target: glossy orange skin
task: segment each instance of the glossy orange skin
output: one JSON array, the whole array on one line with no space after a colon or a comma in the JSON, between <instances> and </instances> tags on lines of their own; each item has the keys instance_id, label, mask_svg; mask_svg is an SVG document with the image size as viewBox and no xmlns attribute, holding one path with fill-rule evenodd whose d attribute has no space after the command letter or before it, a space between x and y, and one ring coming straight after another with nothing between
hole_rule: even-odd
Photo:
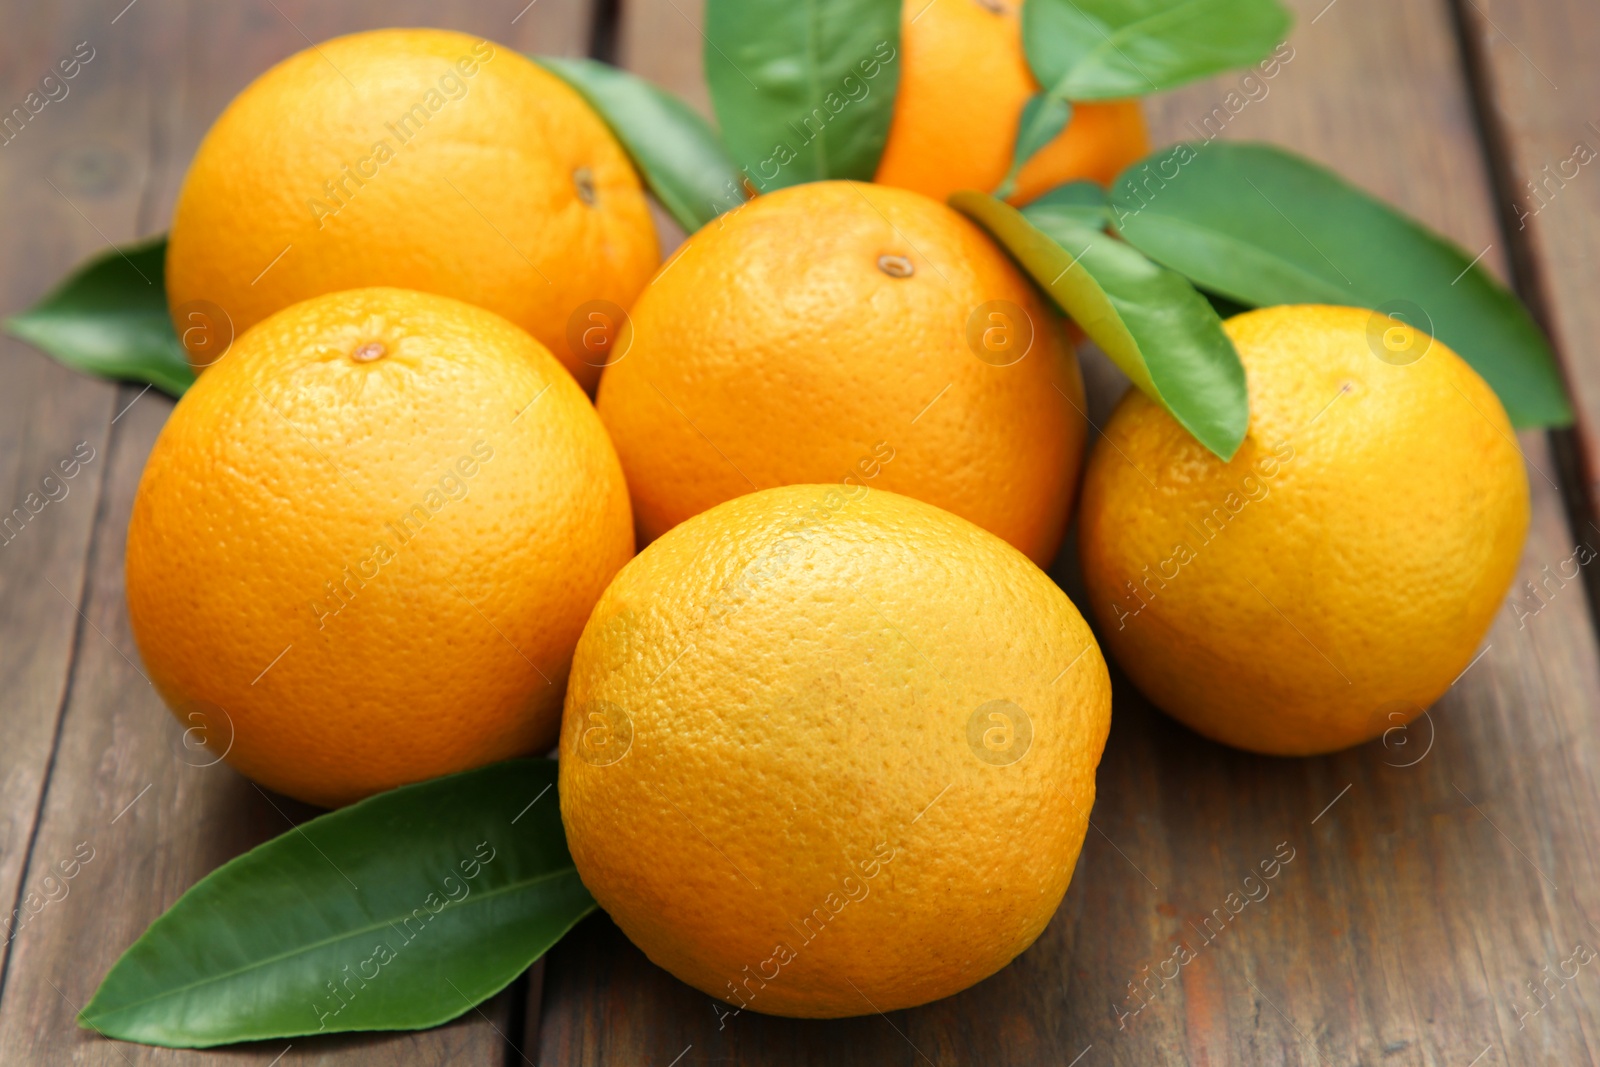
<instances>
[{"instance_id":1,"label":"glossy orange skin","mask_svg":"<svg viewBox=\"0 0 1600 1067\"><path fill-rule=\"evenodd\" d=\"M1227 464L1208 452L1144 394L1130 390L1106 425L1086 471L1080 518L1080 546L1086 587L1108 651L1152 702L1207 737L1242 748L1277 755L1312 755L1352 746L1404 725L1440 696L1474 657L1516 572L1529 521L1528 477L1508 418L1490 386L1444 344L1370 311L1346 307L1288 306L1245 312L1224 324L1247 371L1251 421L1242 447Z\"/></svg>"},{"instance_id":2,"label":"glossy orange skin","mask_svg":"<svg viewBox=\"0 0 1600 1067\"><path fill-rule=\"evenodd\" d=\"M941 201L958 190L994 191L1010 168L1019 117L1026 101L1040 89L1028 66L1021 41L1020 3L1009 0L908 0L903 7L900 80L889 136L874 181L915 190ZM1089 179L1106 185L1124 168L1149 153L1150 145L1138 100L1075 104L1069 126L1024 165L1011 201L1020 205L1071 179Z\"/></svg>"},{"instance_id":3,"label":"glossy orange skin","mask_svg":"<svg viewBox=\"0 0 1600 1067\"><path fill-rule=\"evenodd\" d=\"M1109 675L1088 626L1063 591L1013 547L947 512L896 494L835 485L796 485L746 495L694 517L644 550L606 590L578 644L563 722L559 793L570 850L583 881L610 916L657 964L735 1009L804 1017L835 1017L895 1010L953 994L1001 968L1036 939L1062 900L1084 839L1111 712Z\"/></svg>"},{"instance_id":4,"label":"glossy orange skin","mask_svg":"<svg viewBox=\"0 0 1600 1067\"><path fill-rule=\"evenodd\" d=\"M899 492L952 511L1004 538L1044 566L1060 544L1072 501L1085 434L1082 377L1056 314L1002 251L974 224L948 207L906 190L862 183L824 182L793 187L760 197L695 233L645 290L632 310L633 344L603 375L596 405L616 444L633 497L640 538L648 542L702 510L755 489L806 482L862 484ZM1009 364L982 347L1031 330L1031 347ZM1000 319L982 309L1003 301Z\"/></svg>"},{"instance_id":5,"label":"glossy orange skin","mask_svg":"<svg viewBox=\"0 0 1600 1067\"><path fill-rule=\"evenodd\" d=\"M606 583L633 553L632 523L620 466L588 399L550 354L527 334L493 313L447 298L400 289L366 289L319 296L271 316L246 333L182 398L156 441L138 488L127 537L126 581L129 616L149 677L194 740L268 788L320 805L337 806L388 788L547 748L556 737L566 672L578 635Z\"/></svg>"},{"instance_id":6,"label":"glossy orange skin","mask_svg":"<svg viewBox=\"0 0 1600 1067\"><path fill-rule=\"evenodd\" d=\"M607 301L625 309L659 263L657 239L639 181L626 155L602 121L570 87L510 48L451 31L396 29L365 32L329 40L290 57L258 77L225 110L202 141L178 196L166 264L169 302L181 331L223 312L236 335L278 309L322 293L367 286L396 286L447 295L493 310L529 332L562 361L586 389L593 390L601 365L568 344L568 321L586 302Z\"/></svg>"}]
</instances>

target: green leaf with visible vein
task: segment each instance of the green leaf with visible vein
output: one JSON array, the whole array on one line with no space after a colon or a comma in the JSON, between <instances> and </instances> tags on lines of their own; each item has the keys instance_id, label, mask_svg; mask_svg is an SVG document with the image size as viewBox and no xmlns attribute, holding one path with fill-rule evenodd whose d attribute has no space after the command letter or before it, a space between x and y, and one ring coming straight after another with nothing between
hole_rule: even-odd
<instances>
[{"instance_id":1,"label":"green leaf with visible vein","mask_svg":"<svg viewBox=\"0 0 1600 1067\"><path fill-rule=\"evenodd\" d=\"M1148 397L1162 405L1204 446L1224 460L1231 458L1244 438L1248 421L1248 402L1243 367L1212 306L1182 276L1152 262L1137 250L1103 232L1066 221L1046 222L1048 233L1022 213L994 198L977 192L960 192L949 198L952 205L984 226Z\"/></svg>"},{"instance_id":2,"label":"green leaf with visible vein","mask_svg":"<svg viewBox=\"0 0 1600 1067\"><path fill-rule=\"evenodd\" d=\"M724 211L739 206L747 197L742 175L712 126L679 98L634 75L595 60L539 56L534 59L573 87L601 115L627 152L655 196L685 231L692 233Z\"/></svg>"},{"instance_id":3,"label":"green leaf with visible vein","mask_svg":"<svg viewBox=\"0 0 1600 1067\"><path fill-rule=\"evenodd\" d=\"M993 195L1005 199L1015 192L1017 178L1026 163L1039 151L1057 137L1069 122L1072 114L1071 105L1063 99L1044 93L1035 93L1025 104L1020 114L1012 161L1008 171Z\"/></svg>"},{"instance_id":4,"label":"green leaf with visible vein","mask_svg":"<svg viewBox=\"0 0 1600 1067\"><path fill-rule=\"evenodd\" d=\"M1219 142L1175 145L1129 167L1112 185L1112 222L1122 237L1153 259L1181 273L1202 288L1251 307L1301 303L1326 303L1384 310L1437 337L1469 363L1497 393L1516 427L1567 426L1573 417L1555 360L1545 337L1519 299L1484 268L1482 260L1316 164L1273 145Z\"/></svg>"},{"instance_id":5,"label":"green leaf with visible vein","mask_svg":"<svg viewBox=\"0 0 1600 1067\"><path fill-rule=\"evenodd\" d=\"M1026 0L1023 9L1023 36L1026 55L1036 79L1047 91L1070 101L1122 99L1161 91L1263 59L1287 34L1291 18L1278 0Z\"/></svg>"},{"instance_id":6,"label":"green leaf with visible vein","mask_svg":"<svg viewBox=\"0 0 1600 1067\"><path fill-rule=\"evenodd\" d=\"M122 955L80 1016L79 1024L116 1038L172 1047L193 1047L339 1031L415 1029L444 1023L502 989L596 906L579 880L567 850L555 794L556 763L548 759L517 760L393 790L311 820L225 864L194 885Z\"/></svg>"},{"instance_id":7,"label":"green leaf with visible vein","mask_svg":"<svg viewBox=\"0 0 1600 1067\"><path fill-rule=\"evenodd\" d=\"M169 316L164 285L165 236L103 251L81 265L37 304L5 321L5 330L74 369L114 379L146 382L174 396L180 396L195 380Z\"/></svg>"},{"instance_id":8,"label":"green leaf with visible vein","mask_svg":"<svg viewBox=\"0 0 1600 1067\"><path fill-rule=\"evenodd\" d=\"M764 192L806 182L831 179L872 180L886 142L899 78L901 0L706 0L703 59L714 108L726 144L757 190Z\"/></svg>"}]
</instances>

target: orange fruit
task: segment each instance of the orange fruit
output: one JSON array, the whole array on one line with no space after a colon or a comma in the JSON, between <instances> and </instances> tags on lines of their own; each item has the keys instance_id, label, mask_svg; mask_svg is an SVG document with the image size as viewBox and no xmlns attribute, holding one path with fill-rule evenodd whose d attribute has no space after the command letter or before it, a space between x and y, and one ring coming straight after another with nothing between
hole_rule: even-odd
<instances>
[{"instance_id":1,"label":"orange fruit","mask_svg":"<svg viewBox=\"0 0 1600 1067\"><path fill-rule=\"evenodd\" d=\"M874 181L915 190L940 201L962 189L993 191L1010 169L1018 124L1024 103L1040 90L1024 56L1019 0L907 0L902 12L900 78L889 135ZM1087 178L1108 185L1121 170L1150 152L1148 137L1138 100L1075 104L1068 127L1023 165L1012 202L1023 204L1065 181Z\"/></svg>"},{"instance_id":2,"label":"orange fruit","mask_svg":"<svg viewBox=\"0 0 1600 1067\"><path fill-rule=\"evenodd\" d=\"M254 326L179 402L153 448L137 492L128 533L125 579L130 617L150 678L185 727L244 774L289 796L332 807L397 785L544 749L556 739L565 675L580 630L604 586L633 552L631 518L620 466L588 399L544 347L498 315L448 298L392 288L326 294L293 306Z\"/></svg>"},{"instance_id":3,"label":"orange fruit","mask_svg":"<svg viewBox=\"0 0 1600 1067\"><path fill-rule=\"evenodd\" d=\"M1022 555L993 535L929 504L859 486L795 484L726 502L678 526L626 565L597 604L574 657L561 738L559 797L571 853L583 882L619 926L654 962L736 1010L825 1018L888 1011L951 995L1000 969L1036 939L1063 898L1083 840L1111 713L1108 673L1088 627L1065 594Z\"/></svg>"},{"instance_id":4,"label":"orange fruit","mask_svg":"<svg viewBox=\"0 0 1600 1067\"><path fill-rule=\"evenodd\" d=\"M758 198L695 234L643 292L632 310L632 344L605 371L596 402L627 472L641 538L648 540L717 503L757 489L806 482L870 484L936 504L998 534L1042 565L1050 561L1061 539L1074 489L1085 429L1081 377L1057 317L1003 252L973 223L941 204L909 191L849 181L794 186Z\"/></svg>"},{"instance_id":5,"label":"orange fruit","mask_svg":"<svg viewBox=\"0 0 1600 1067\"><path fill-rule=\"evenodd\" d=\"M179 332L210 345L190 344L191 362L202 368L215 355L217 331L241 332L273 312L314 295L364 286L396 286L447 295L496 311L535 336L590 390L599 376L599 363L567 342L568 325L596 307L628 306L660 261L657 240L637 175L608 128L571 88L510 48L451 31L393 29L339 37L293 55L254 80L224 111L201 143L178 197L165 266L169 301Z\"/></svg>"},{"instance_id":6,"label":"orange fruit","mask_svg":"<svg viewBox=\"0 0 1600 1067\"><path fill-rule=\"evenodd\" d=\"M1220 462L1143 394L1130 390L1108 422L1087 468L1080 515L1080 544L1085 583L1105 641L1117 662L1152 702L1207 737L1264 754L1305 755L1338 750L1403 726L1444 693L1473 657L1513 578L1529 521L1529 494L1523 462L1506 414L1490 387L1446 345L1380 313L1346 307L1288 306L1248 312L1225 323L1247 372L1250 416L1247 438L1231 462Z\"/></svg>"}]
</instances>

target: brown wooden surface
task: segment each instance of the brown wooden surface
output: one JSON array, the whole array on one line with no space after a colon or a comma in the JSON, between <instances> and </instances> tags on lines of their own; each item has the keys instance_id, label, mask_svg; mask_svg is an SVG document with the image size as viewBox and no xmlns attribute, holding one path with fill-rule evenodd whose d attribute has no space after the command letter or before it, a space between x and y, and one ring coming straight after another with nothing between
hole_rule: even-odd
<instances>
[{"instance_id":1,"label":"brown wooden surface","mask_svg":"<svg viewBox=\"0 0 1600 1067\"><path fill-rule=\"evenodd\" d=\"M1583 516L1584 539L1600 547L1600 516L1592 503L1600 497L1600 307L1594 296L1600 244L1600 68L1592 61L1600 47L1600 20L1585 0L1549 0L1535 5L1511 0L1460 0L1464 42L1482 107L1500 208L1516 259L1516 269L1534 307L1565 357L1569 384L1582 417L1570 443L1575 444L1575 481L1581 481L1589 512Z\"/></svg>"},{"instance_id":2,"label":"brown wooden surface","mask_svg":"<svg viewBox=\"0 0 1600 1067\"><path fill-rule=\"evenodd\" d=\"M1596 806L1593 706L1600 687L1590 613L1576 583L1522 628L1509 611L1498 621L1483 658L1408 736L1320 760L1285 761L1246 756L1203 741L1150 710L1119 678L1111 740L1101 767L1094 824L1065 904L1042 939L1009 968L965 994L917 1010L838 1023L799 1023L745 1014L719 1030L711 1000L654 969L601 917L552 952L546 982L540 1062L599 1064L645 1062L776 1064L1362 1063L1409 1064L1589 1063L1600 1040L1600 985L1575 984L1520 1031L1513 1004L1580 940L1594 945ZM1293 61L1228 125L1227 136L1276 140L1320 159L1440 228L1499 268L1505 259L1451 10L1444 3L1301 2ZM1182 937L1283 840L1298 852L1276 885L1122 1030L1114 1009ZM698 6L685 0L627 0L620 59L703 104L705 91L683 55L699 52ZM1536 516L1522 571L1527 578L1573 554L1573 538L1557 487L1531 468ZM1149 102L1155 141L1187 138L1238 83L1236 75ZM1101 362L1090 367L1098 421L1125 384ZM1556 477L1545 439L1523 435L1531 467ZM1070 553L1056 571L1070 592L1078 588Z\"/></svg>"},{"instance_id":3,"label":"brown wooden surface","mask_svg":"<svg viewBox=\"0 0 1600 1067\"><path fill-rule=\"evenodd\" d=\"M132 495L146 455L172 404L166 397L75 376L8 338L1 349L0 423L8 495L18 496L83 439L98 452L61 503L49 505L0 555L0 668L5 694L0 889L9 912L18 896L84 841L95 851L62 900L47 906L9 944L0 996L0 1064L499 1064L505 1060L517 987L450 1026L423 1033L271 1043L222 1052L180 1052L105 1041L76 1028L73 1017L120 952L187 887L223 861L282 831L309 811L261 792L201 748L185 747L182 728L162 707L140 672L126 618L122 586L123 546ZM540 0L512 25L521 5L404 3L331 5L273 0L228 5L143 0L122 12L122 3L74 3L56 11L9 3L0 42L3 99L17 101L58 58L86 39L96 51L64 100L47 106L16 141L0 149L5 247L0 250L7 313L36 299L77 258L103 244L162 231L193 148L222 108L254 75L315 39L382 25L438 25L469 30L525 50L575 54L587 52L593 9L581 0Z\"/></svg>"},{"instance_id":4,"label":"brown wooden surface","mask_svg":"<svg viewBox=\"0 0 1600 1067\"><path fill-rule=\"evenodd\" d=\"M1521 1024L1529 992L1581 943L1600 949L1600 792L1595 773L1600 664L1589 598L1580 580L1548 585L1537 615L1501 614L1482 658L1406 737L1317 760L1265 760L1210 745L1149 709L1120 677L1092 829L1066 902L1038 945L967 994L917 1010L824 1024L742 1015L719 1030L713 1002L653 967L602 917L586 922L551 954L522 1025L510 993L450 1026L422 1034L287 1041L206 1053L169 1052L97 1039L75 1029L71 1017L121 950L194 879L307 812L265 795L183 739L143 679L126 623L121 584L123 535L139 468L171 404L157 394L81 378L9 339L0 343L0 470L8 508L82 441L96 456L0 555L0 900L17 901L52 863L86 840L96 851L70 889L0 948L0 1064L262 1062L349 1064L1074 1064L1588 1064L1600 1048L1600 967L1586 967ZM1290 144L1415 213L1503 271L1509 262L1552 328L1585 420L1573 438L1595 455L1591 427L1600 426L1600 372L1594 347L1600 159L1585 167L1522 229L1509 196L1581 140L1600 152L1599 12L1591 0L1334 0L1304 0L1292 39L1296 58L1229 124L1227 134ZM531 51L582 53L594 47L595 7L580 0L437 5L291 2L26 5L17 0L0 23L0 101L19 100L49 65L86 39L97 51L65 100L47 106L18 141L0 148L0 312L23 307L88 250L163 229L186 161L215 113L257 72L312 40L380 24L452 25ZM704 106L697 0L623 0L620 25L598 39L622 61ZM1122 1030L1115 1010L1138 982L1281 841L1296 851L1265 901L1251 905ZM1564 507L1562 470L1544 434L1524 434L1535 512L1519 585L1570 558L1579 536ZM1184 137L1238 84L1237 75L1149 102L1157 142ZM1086 363L1097 422L1124 384L1092 354ZM1070 593L1079 590L1069 551L1056 572Z\"/></svg>"}]
</instances>

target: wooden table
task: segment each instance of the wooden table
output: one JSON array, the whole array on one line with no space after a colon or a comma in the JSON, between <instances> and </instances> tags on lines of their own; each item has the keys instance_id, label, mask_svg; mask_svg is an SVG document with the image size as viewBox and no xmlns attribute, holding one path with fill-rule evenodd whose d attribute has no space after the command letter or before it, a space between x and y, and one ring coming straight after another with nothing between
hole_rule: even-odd
<instances>
[{"instance_id":1,"label":"wooden table","mask_svg":"<svg viewBox=\"0 0 1600 1067\"><path fill-rule=\"evenodd\" d=\"M1573 576L1575 548L1600 545L1595 507L1600 457L1600 166L1561 169L1579 143L1600 148L1600 7L1587 0L1303 0L1292 39L1294 58L1252 98L1229 76L1149 102L1154 135L1162 143L1223 125L1225 136L1276 140L1313 156L1423 218L1512 279L1554 336L1581 416L1575 432L1521 435L1533 491L1533 523L1516 589L1476 661L1430 714L1401 736L1318 760L1270 760L1215 747L1149 709L1120 676L1092 828L1066 902L1040 941L1012 965L965 994L920 1009L823 1024L743 1015L720 1030L712 1001L650 965L603 916L589 920L504 995L434 1032L285 1041L202 1053L111 1043L76 1029L72 1018L116 956L188 886L216 865L309 814L197 756L143 678L125 615L122 579L124 529L141 466L172 404L160 394L79 377L11 339L0 343L0 511L22 498L63 457L92 455L60 496L0 549L0 899L13 908L58 860L93 849L76 879L0 950L0 1064L704 1064L1154 1064L1493 1065L1595 1063L1600 1045L1600 958L1567 980L1555 974L1580 944L1600 953L1600 788L1596 781L1600 668L1594 567ZM314 40L379 25L447 25L529 51L610 58L708 105L699 70L698 0L418 2L99 0L43 4L7 0L0 24L0 110L7 110L81 41L94 51L64 99L50 103L0 154L0 311L23 308L87 252L164 229L187 161L212 118L256 73ZM1283 842L1294 853L1266 899L1250 904L1169 983L1171 950ZM1106 411L1122 383L1091 354L1088 365L1096 413ZM1056 573L1069 592L1078 589L1069 551Z\"/></svg>"}]
</instances>

